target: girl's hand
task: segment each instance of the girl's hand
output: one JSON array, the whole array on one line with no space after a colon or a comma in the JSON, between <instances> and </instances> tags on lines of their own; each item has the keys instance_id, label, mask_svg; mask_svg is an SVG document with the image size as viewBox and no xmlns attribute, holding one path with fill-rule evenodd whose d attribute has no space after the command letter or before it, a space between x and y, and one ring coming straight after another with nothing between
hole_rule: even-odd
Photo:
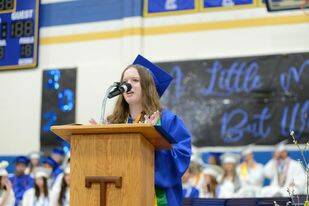
<instances>
[{"instance_id":1,"label":"girl's hand","mask_svg":"<svg viewBox=\"0 0 309 206\"><path fill-rule=\"evenodd\" d=\"M89 121L90 124L93 125L97 125L98 124L92 117Z\"/></svg>"},{"instance_id":2,"label":"girl's hand","mask_svg":"<svg viewBox=\"0 0 309 206\"><path fill-rule=\"evenodd\" d=\"M145 123L150 123L148 124L156 125L156 124L158 121L160 117L160 113L161 112L157 111L155 112L151 115L152 116L146 115L144 116L145 120Z\"/></svg>"},{"instance_id":3,"label":"girl's hand","mask_svg":"<svg viewBox=\"0 0 309 206\"><path fill-rule=\"evenodd\" d=\"M95 121L92 117L89 121L90 124L93 125L98 125L99 124L96 120ZM103 123L104 124L109 124L109 122L105 119Z\"/></svg>"},{"instance_id":4,"label":"girl's hand","mask_svg":"<svg viewBox=\"0 0 309 206\"><path fill-rule=\"evenodd\" d=\"M4 178L6 179L3 179L3 183L5 186L7 190L7 191L11 191L12 190L12 186L10 180L8 178Z\"/></svg>"}]
</instances>

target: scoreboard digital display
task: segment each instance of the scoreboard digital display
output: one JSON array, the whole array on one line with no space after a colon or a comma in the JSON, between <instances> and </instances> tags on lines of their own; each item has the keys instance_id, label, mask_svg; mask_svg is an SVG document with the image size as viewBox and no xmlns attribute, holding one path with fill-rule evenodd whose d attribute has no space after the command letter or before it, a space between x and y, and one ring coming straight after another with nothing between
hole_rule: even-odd
<instances>
[{"instance_id":1,"label":"scoreboard digital display","mask_svg":"<svg viewBox=\"0 0 309 206\"><path fill-rule=\"evenodd\" d=\"M38 42L38 26L39 4L39 0L0 0L0 70L14 69L25 68L32 68L37 66Z\"/></svg>"}]
</instances>

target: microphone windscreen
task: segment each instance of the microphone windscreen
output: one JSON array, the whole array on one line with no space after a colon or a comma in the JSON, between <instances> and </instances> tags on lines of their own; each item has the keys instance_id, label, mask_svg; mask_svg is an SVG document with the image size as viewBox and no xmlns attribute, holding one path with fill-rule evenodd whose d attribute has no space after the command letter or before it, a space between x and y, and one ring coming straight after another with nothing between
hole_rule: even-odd
<instances>
[{"instance_id":1,"label":"microphone windscreen","mask_svg":"<svg viewBox=\"0 0 309 206\"><path fill-rule=\"evenodd\" d=\"M128 83L125 83L126 87L127 87L126 92L128 92L132 89L132 85Z\"/></svg>"}]
</instances>

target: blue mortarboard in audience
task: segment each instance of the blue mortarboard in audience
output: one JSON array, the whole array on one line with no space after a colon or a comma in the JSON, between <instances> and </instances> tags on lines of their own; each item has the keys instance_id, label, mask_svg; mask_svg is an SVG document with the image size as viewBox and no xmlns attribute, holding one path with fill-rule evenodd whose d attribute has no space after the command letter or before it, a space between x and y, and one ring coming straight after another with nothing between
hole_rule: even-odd
<instances>
[{"instance_id":1,"label":"blue mortarboard in audience","mask_svg":"<svg viewBox=\"0 0 309 206\"><path fill-rule=\"evenodd\" d=\"M31 162L30 161L26 156L18 156L14 161L15 164L21 163L27 165Z\"/></svg>"},{"instance_id":2,"label":"blue mortarboard in audience","mask_svg":"<svg viewBox=\"0 0 309 206\"><path fill-rule=\"evenodd\" d=\"M63 156L65 156L65 153L63 149L61 148L55 148L52 150L52 154L57 154Z\"/></svg>"},{"instance_id":3,"label":"blue mortarboard in audience","mask_svg":"<svg viewBox=\"0 0 309 206\"><path fill-rule=\"evenodd\" d=\"M171 82L173 78L173 77L161 68L158 66L154 64L142 56L140 55L138 55L134 61L133 64L141 65L142 66L149 70L154 80L158 94L161 97Z\"/></svg>"},{"instance_id":4,"label":"blue mortarboard in audience","mask_svg":"<svg viewBox=\"0 0 309 206\"><path fill-rule=\"evenodd\" d=\"M43 164L48 164L49 165L54 169L56 169L59 165L55 160L50 157L48 157L43 160Z\"/></svg>"}]
</instances>

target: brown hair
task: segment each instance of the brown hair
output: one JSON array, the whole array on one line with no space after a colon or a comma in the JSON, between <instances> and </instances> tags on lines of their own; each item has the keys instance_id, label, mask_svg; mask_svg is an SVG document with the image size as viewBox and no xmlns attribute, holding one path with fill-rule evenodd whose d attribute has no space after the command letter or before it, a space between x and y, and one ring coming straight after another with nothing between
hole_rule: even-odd
<instances>
[{"instance_id":1,"label":"brown hair","mask_svg":"<svg viewBox=\"0 0 309 206\"><path fill-rule=\"evenodd\" d=\"M210 180L209 184L206 185L208 192L212 194L213 196L214 197L215 197L219 194L216 194L216 190L218 183L216 179L216 178L211 175L209 175L210 179Z\"/></svg>"},{"instance_id":2,"label":"brown hair","mask_svg":"<svg viewBox=\"0 0 309 206\"><path fill-rule=\"evenodd\" d=\"M1 194L1 190L7 190L6 186L1 184L1 183L3 176L0 176L0 192Z\"/></svg>"},{"instance_id":3,"label":"brown hair","mask_svg":"<svg viewBox=\"0 0 309 206\"><path fill-rule=\"evenodd\" d=\"M64 199L65 201L66 188L67 190L68 185L65 180L65 175L69 175L67 174L66 173L63 177L61 184L61 188L60 193L58 200L58 202L59 206L62 206L63 204Z\"/></svg>"},{"instance_id":4,"label":"brown hair","mask_svg":"<svg viewBox=\"0 0 309 206\"><path fill-rule=\"evenodd\" d=\"M238 191L240 188L240 180L238 175L236 171L236 166L234 166L233 172L233 176L232 181L234 185L234 192ZM221 181L223 183L224 181L227 177L227 173L225 169L224 170L224 175Z\"/></svg>"},{"instance_id":5,"label":"brown hair","mask_svg":"<svg viewBox=\"0 0 309 206\"><path fill-rule=\"evenodd\" d=\"M144 119L144 115L150 115L154 113L156 111L161 111L161 107L158 94L155 85L153 78L148 70L144 67L140 65L129 65L122 73L121 78L121 82L123 79L123 77L126 70L132 67L136 69L140 77L140 82L142 93L142 117L141 121L145 120ZM113 113L109 116L107 117L107 121L110 123L124 123L126 122L129 115L129 106L122 95L120 95L117 100Z\"/></svg>"},{"instance_id":6,"label":"brown hair","mask_svg":"<svg viewBox=\"0 0 309 206\"><path fill-rule=\"evenodd\" d=\"M41 177L43 180L43 192L45 197L48 197L48 193L47 178L45 177ZM40 190L36 182L35 182L34 186L35 192L35 197L38 199L40 196Z\"/></svg>"}]
</instances>

